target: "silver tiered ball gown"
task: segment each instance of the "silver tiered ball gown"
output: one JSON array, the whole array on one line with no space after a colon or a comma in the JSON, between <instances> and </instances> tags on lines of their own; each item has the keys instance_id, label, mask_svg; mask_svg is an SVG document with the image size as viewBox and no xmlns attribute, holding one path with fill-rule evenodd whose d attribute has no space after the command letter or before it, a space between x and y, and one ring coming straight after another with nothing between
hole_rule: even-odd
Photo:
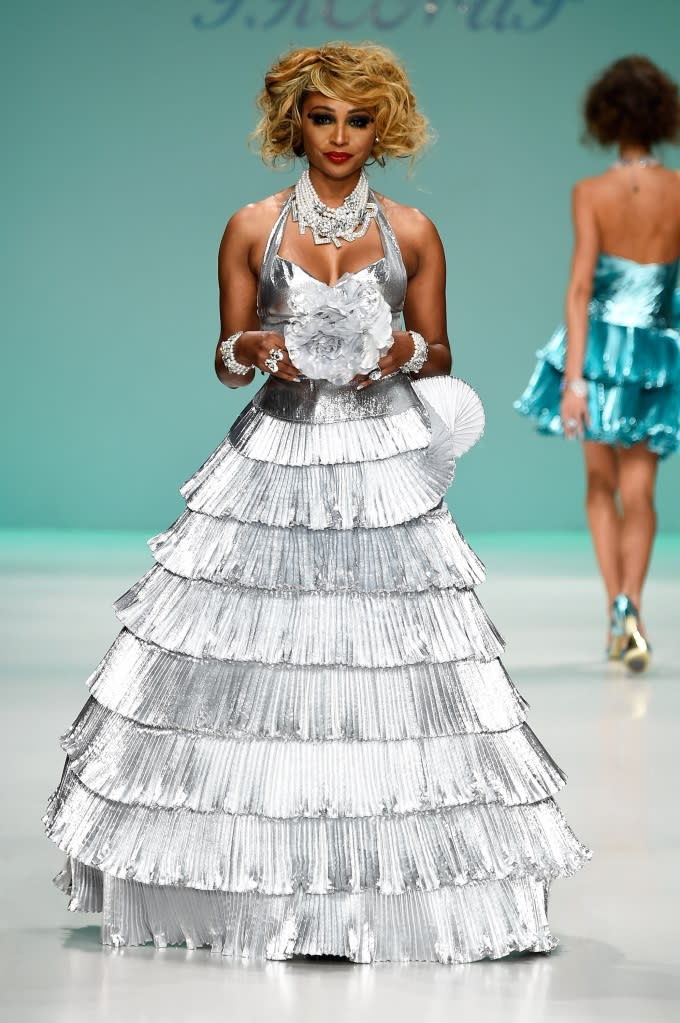
<instances>
[{"instance_id":1,"label":"silver tiered ball gown","mask_svg":"<svg viewBox=\"0 0 680 1023\"><path fill-rule=\"evenodd\" d=\"M525 722L525 704L501 665L502 641L474 594L484 572L441 501L454 475L454 459L475 441L483 428L481 406L467 385L446 376L416 381L397 373L364 390L306 379L296 384L270 378L238 418L225 441L182 489L188 508L173 526L150 542L158 563L116 604L123 630L89 681L91 697L63 740L67 766L45 818L48 833L69 858L55 881L69 894L71 910L103 911L103 943L207 946L226 955L279 958L326 954L364 962L386 960L468 961L554 947L545 912L551 880L575 872L589 855L570 830L553 799L564 777ZM292 290L319 287L315 278L277 253L289 211L287 202L271 234L260 277L259 310L263 329L283 330ZM407 279L396 238L379 207L384 256L356 274L380 287L399 327Z\"/></svg>"}]
</instances>

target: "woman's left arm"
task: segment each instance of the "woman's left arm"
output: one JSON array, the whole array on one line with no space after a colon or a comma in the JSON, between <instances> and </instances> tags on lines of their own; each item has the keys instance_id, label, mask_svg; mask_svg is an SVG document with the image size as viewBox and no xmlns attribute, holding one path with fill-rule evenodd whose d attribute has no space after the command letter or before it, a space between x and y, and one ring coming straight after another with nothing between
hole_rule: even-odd
<instances>
[{"instance_id":1,"label":"woman's left arm","mask_svg":"<svg viewBox=\"0 0 680 1023\"><path fill-rule=\"evenodd\" d=\"M394 333L394 344L378 364L385 376L401 368L413 356L414 344L409 329L421 334L428 345L428 358L416 377L450 374L452 361L446 323L446 266L443 245L434 224L423 214L415 209L402 209L398 225L399 239L409 275L404 307L404 319L407 330Z\"/></svg>"}]
</instances>

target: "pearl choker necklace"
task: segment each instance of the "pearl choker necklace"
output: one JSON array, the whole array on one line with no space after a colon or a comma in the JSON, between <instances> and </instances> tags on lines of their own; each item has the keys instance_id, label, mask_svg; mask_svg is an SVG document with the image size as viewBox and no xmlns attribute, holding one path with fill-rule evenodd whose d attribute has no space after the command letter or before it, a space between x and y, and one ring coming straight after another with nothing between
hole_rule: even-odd
<instances>
[{"instance_id":1,"label":"pearl choker necklace","mask_svg":"<svg viewBox=\"0 0 680 1023\"><path fill-rule=\"evenodd\" d=\"M298 223L300 235L304 234L307 227L311 229L314 241L316 245L333 243L337 249L341 247L341 239L350 242L365 236L371 220L378 213L376 204L368 201L369 188L367 178L363 169L355 188L338 208L329 207L321 201L310 180L309 171L305 170L296 184L292 206L292 220Z\"/></svg>"},{"instance_id":2,"label":"pearl choker necklace","mask_svg":"<svg viewBox=\"0 0 680 1023\"><path fill-rule=\"evenodd\" d=\"M635 158L618 158L613 164L614 167L622 168L638 166L645 167L655 167L660 165L660 160L656 157L652 155Z\"/></svg>"},{"instance_id":3,"label":"pearl choker necklace","mask_svg":"<svg viewBox=\"0 0 680 1023\"><path fill-rule=\"evenodd\" d=\"M661 165L661 161L656 157L650 154L642 157L620 157L611 165L615 168L622 169L630 168L632 175L632 193L639 193L640 189L636 174L636 167L646 168L651 167L657 167Z\"/></svg>"}]
</instances>

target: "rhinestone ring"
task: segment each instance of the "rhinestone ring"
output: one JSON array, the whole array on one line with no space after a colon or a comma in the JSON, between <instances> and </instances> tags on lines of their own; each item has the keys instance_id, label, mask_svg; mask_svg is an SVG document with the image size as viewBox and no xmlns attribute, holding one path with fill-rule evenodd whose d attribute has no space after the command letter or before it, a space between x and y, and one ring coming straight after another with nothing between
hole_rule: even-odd
<instances>
[{"instance_id":1,"label":"rhinestone ring","mask_svg":"<svg viewBox=\"0 0 680 1023\"><path fill-rule=\"evenodd\" d=\"M575 429L578 425L578 421L574 418L568 418L564 424L567 429Z\"/></svg>"},{"instance_id":2,"label":"rhinestone ring","mask_svg":"<svg viewBox=\"0 0 680 1023\"><path fill-rule=\"evenodd\" d=\"M278 360L272 357L265 359L264 364L269 371L273 374L278 373Z\"/></svg>"},{"instance_id":3,"label":"rhinestone ring","mask_svg":"<svg viewBox=\"0 0 680 1023\"><path fill-rule=\"evenodd\" d=\"M382 375L382 370L378 367L377 367L369 373L368 376L370 380L375 381L381 379Z\"/></svg>"},{"instance_id":4,"label":"rhinestone ring","mask_svg":"<svg viewBox=\"0 0 680 1023\"><path fill-rule=\"evenodd\" d=\"M269 358L275 360L277 363L283 359L284 355L283 351L280 348L274 347L269 351Z\"/></svg>"}]
</instances>

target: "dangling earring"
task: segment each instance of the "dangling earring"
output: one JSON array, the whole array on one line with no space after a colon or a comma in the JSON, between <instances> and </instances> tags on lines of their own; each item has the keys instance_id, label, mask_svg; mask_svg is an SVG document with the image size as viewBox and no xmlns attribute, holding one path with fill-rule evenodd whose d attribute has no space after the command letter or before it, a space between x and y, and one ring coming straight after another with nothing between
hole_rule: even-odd
<instances>
[{"instance_id":1,"label":"dangling earring","mask_svg":"<svg viewBox=\"0 0 680 1023\"><path fill-rule=\"evenodd\" d=\"M386 163L384 156L374 157L372 163L372 164L376 164L376 163L382 167L385 167ZM380 138L376 134L375 138L374 143L380 143Z\"/></svg>"}]
</instances>

